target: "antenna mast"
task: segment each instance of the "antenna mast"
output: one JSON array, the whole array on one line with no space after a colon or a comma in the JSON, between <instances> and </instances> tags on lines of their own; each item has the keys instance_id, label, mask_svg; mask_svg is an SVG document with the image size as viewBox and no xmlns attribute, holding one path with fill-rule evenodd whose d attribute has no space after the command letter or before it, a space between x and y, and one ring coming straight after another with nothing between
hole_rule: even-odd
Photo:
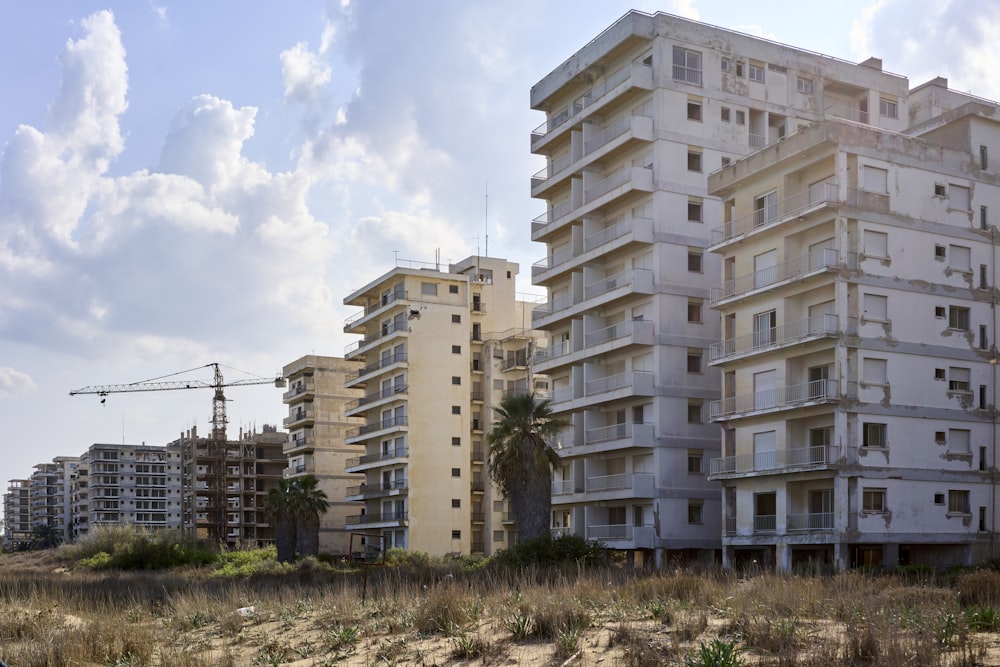
<instances>
[{"instance_id":1,"label":"antenna mast","mask_svg":"<svg viewBox=\"0 0 1000 667\"><path fill-rule=\"evenodd\" d=\"M485 241L485 249L484 256L488 257L488 180L485 183L484 196L485 194L484 215Z\"/></svg>"}]
</instances>

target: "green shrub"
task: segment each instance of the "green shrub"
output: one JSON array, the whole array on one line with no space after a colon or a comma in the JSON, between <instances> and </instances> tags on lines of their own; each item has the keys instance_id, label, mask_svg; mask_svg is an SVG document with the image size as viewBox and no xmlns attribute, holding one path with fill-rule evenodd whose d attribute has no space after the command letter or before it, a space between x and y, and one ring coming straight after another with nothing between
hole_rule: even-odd
<instances>
[{"instance_id":1,"label":"green shrub","mask_svg":"<svg viewBox=\"0 0 1000 667\"><path fill-rule=\"evenodd\" d=\"M202 565L216 561L218 554L198 545L196 541L186 538L176 531L151 531L125 526L114 526L94 531L66 549L67 557L79 561L82 565L96 569L139 569L154 570L181 566Z\"/></svg>"},{"instance_id":2,"label":"green shrub","mask_svg":"<svg viewBox=\"0 0 1000 667\"><path fill-rule=\"evenodd\" d=\"M518 568L528 566L550 566L571 563L578 563L595 566L609 564L608 550L596 542L589 542L579 535L565 535L557 538L543 536L520 542L509 549L499 552L494 558L494 562L502 566Z\"/></svg>"}]
</instances>

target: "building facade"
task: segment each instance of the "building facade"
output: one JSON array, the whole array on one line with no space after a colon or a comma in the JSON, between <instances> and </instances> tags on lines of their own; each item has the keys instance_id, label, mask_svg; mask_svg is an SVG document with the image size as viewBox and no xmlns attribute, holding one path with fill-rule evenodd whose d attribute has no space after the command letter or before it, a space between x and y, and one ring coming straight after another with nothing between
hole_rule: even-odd
<instances>
[{"instance_id":1,"label":"building facade","mask_svg":"<svg viewBox=\"0 0 1000 667\"><path fill-rule=\"evenodd\" d=\"M516 300L515 281L519 266L502 259L473 256L446 268L405 262L347 296L344 303L364 309L347 320L344 331L364 336L346 348L345 358L363 363L346 385L363 389L363 396L352 403L346 414L362 418L362 424L347 433L346 443L361 452L347 462L347 472L358 474L359 483L347 492L358 509L347 521L347 530L359 534L371 549L400 547L432 553L491 553L513 541L516 529L492 483L486 465L486 436L492 422L491 406L498 404L504 392L535 389L529 365L536 337L530 332L525 304Z\"/></svg>"},{"instance_id":2,"label":"building facade","mask_svg":"<svg viewBox=\"0 0 1000 667\"><path fill-rule=\"evenodd\" d=\"M8 481L8 485L4 498L4 545L5 549L13 550L29 543L32 538L30 480L26 479L13 479Z\"/></svg>"},{"instance_id":3,"label":"building facade","mask_svg":"<svg viewBox=\"0 0 1000 667\"><path fill-rule=\"evenodd\" d=\"M723 370L723 397L711 405L710 417L724 427L724 456L711 461L710 478L722 482L725 562L755 557L783 569L811 561L839 568L863 565L966 565L996 556L996 230L988 215L1000 207L1000 169L988 157L989 148L1000 144L996 105L973 102L931 115L903 134L861 124L830 120L820 122L723 169L710 178L711 191L725 201L723 225L714 228L712 250L723 259L722 281L710 299L723 318L723 338L709 349L709 363ZM911 100L926 110L927 98L942 91L926 87Z\"/></svg>"},{"instance_id":4,"label":"building facade","mask_svg":"<svg viewBox=\"0 0 1000 667\"><path fill-rule=\"evenodd\" d=\"M532 266L532 282L547 289L549 301L533 313L533 326L548 332L548 351L536 359L535 371L550 375L555 411L574 425L562 444L563 464L553 480L553 529L603 541L609 546L661 560L665 554L711 559L719 550L721 505L718 485L706 479L708 460L720 454L719 429L709 419L707 405L719 398L720 376L705 358L705 348L720 339L719 319L710 310L710 288L718 282L720 260L707 252L714 220L723 220L722 204L707 189L707 174L825 117L840 117L897 131L907 126L907 79L883 72L878 59L855 64L661 13L651 15L633 10L531 88L531 107L546 112L546 121L531 134L531 151L546 158L546 167L531 179L531 195L546 202L546 211L532 222L532 239L547 245L546 257Z\"/></svg>"},{"instance_id":5,"label":"building facade","mask_svg":"<svg viewBox=\"0 0 1000 667\"><path fill-rule=\"evenodd\" d=\"M283 420L289 436L284 448L288 464L284 471L285 479L312 474L318 481L318 488L326 494L329 505L328 511L320 517L319 547L322 554L347 555L350 549L350 536L346 528L347 516L357 511L356 503L347 500L349 488L357 483L357 477L346 472L346 459L356 456L356 448L345 446L346 431L362 424L358 418L347 417L345 413L348 408L356 407L361 399L361 391L356 388L346 388L347 379L356 377L361 365L341 358L312 355L306 355L285 366L282 373L288 383L288 389L283 396L283 401L288 407L289 415Z\"/></svg>"}]
</instances>

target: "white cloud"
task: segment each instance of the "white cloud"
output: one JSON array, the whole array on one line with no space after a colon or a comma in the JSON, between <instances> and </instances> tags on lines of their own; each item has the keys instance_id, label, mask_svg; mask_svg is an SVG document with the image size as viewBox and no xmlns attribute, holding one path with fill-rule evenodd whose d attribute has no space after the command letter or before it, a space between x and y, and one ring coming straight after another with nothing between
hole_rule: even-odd
<instances>
[{"instance_id":1,"label":"white cloud","mask_svg":"<svg viewBox=\"0 0 1000 667\"><path fill-rule=\"evenodd\" d=\"M319 55L310 52L307 45L303 42L298 42L294 47L281 52L280 57L285 88L284 92L286 101L308 104L318 99L321 89L331 81L332 71L330 65L322 60ZM333 40L332 32L323 36L324 48L328 46L327 40Z\"/></svg>"},{"instance_id":2,"label":"white cloud","mask_svg":"<svg viewBox=\"0 0 1000 667\"><path fill-rule=\"evenodd\" d=\"M28 393L36 391L36 386L33 380L26 374L12 368L6 367L0 367L0 399Z\"/></svg>"}]
</instances>

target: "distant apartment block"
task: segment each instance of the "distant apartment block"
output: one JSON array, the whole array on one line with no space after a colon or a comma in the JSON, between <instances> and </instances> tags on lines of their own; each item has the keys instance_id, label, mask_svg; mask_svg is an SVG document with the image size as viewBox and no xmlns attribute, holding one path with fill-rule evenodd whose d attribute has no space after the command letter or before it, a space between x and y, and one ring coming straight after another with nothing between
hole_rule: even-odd
<instances>
[{"instance_id":1,"label":"distant apartment block","mask_svg":"<svg viewBox=\"0 0 1000 667\"><path fill-rule=\"evenodd\" d=\"M400 547L432 553L491 553L515 540L516 530L503 500L493 488L486 465L486 435L492 426L492 408L507 391L529 391L536 388L530 368L536 336L530 329L525 304L516 300L515 281L519 266L503 259L474 256L447 266L399 261L396 267L346 297L344 303L363 308L345 322L345 332L363 335L345 349L345 358L362 362L346 385L364 389L345 414L361 418L361 424L347 432L346 443L359 453L347 462L347 471L359 480L347 493L358 509L347 520L347 530L364 535L369 547Z\"/></svg>"},{"instance_id":2,"label":"distant apartment block","mask_svg":"<svg viewBox=\"0 0 1000 667\"><path fill-rule=\"evenodd\" d=\"M361 365L357 362L335 357L306 355L285 366L282 373L288 384L282 400L288 407L288 415L283 421L289 435L283 449L288 461L283 475L287 479L310 474L317 478L319 487L327 496L329 510L320 517L320 553L347 555L350 549L350 536L346 527L347 516L357 511L357 504L347 500L349 488L357 483L357 476L346 473L346 461L356 455L356 448L344 445L347 431L360 425L361 419L346 416L347 409L357 406L362 400L361 389L346 387L348 380L356 378Z\"/></svg>"},{"instance_id":3,"label":"distant apartment block","mask_svg":"<svg viewBox=\"0 0 1000 667\"><path fill-rule=\"evenodd\" d=\"M30 479L13 479L8 481L8 486L4 498L4 549L15 549L30 542L32 538Z\"/></svg>"}]
</instances>

